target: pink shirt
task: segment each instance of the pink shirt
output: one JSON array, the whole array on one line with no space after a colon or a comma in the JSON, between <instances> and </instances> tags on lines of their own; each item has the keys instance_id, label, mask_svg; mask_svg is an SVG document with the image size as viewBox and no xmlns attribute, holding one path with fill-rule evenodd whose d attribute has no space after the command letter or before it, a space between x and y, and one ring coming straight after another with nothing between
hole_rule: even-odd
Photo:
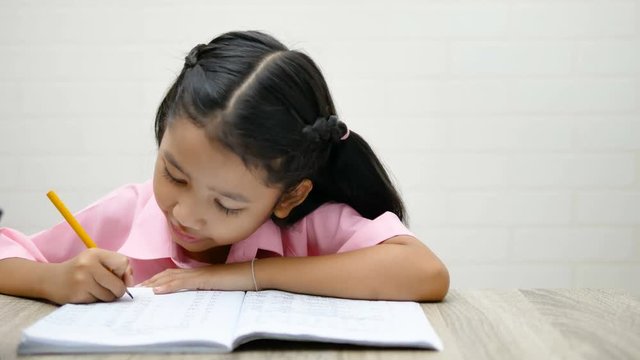
<instances>
[{"instance_id":1,"label":"pink shirt","mask_svg":"<svg viewBox=\"0 0 640 360\"><path fill-rule=\"evenodd\" d=\"M184 256L180 248L172 241L166 218L157 205L153 193L151 181L141 184L126 185L114 191L75 215L78 220L100 248L116 251L129 257L133 268L135 282L139 283L168 268L187 268L204 265ZM226 263L251 261L261 249L277 256L312 256L339 253L371 246L397 235L413 235L393 213L387 212L372 220L364 218L348 205L336 203L326 203L290 227L282 228L269 219L246 239L232 245ZM62 222L54 227L31 236L27 236L10 228L0 228L0 259L18 257L37 261L54 263L66 261L84 250L85 246L66 222Z\"/></svg>"}]
</instances>

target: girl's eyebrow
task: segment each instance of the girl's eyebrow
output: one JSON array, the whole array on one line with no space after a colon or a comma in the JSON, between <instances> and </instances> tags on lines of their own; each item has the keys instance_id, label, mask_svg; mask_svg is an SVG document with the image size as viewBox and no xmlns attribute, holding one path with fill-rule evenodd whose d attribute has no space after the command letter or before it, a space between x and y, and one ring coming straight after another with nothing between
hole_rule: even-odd
<instances>
[{"instance_id":1,"label":"girl's eyebrow","mask_svg":"<svg viewBox=\"0 0 640 360\"><path fill-rule=\"evenodd\" d=\"M170 153L165 150L164 152L163 150L163 154L166 160L169 162L177 169L188 177L190 177L188 173L184 171L175 159Z\"/></svg>"},{"instance_id":2,"label":"girl's eyebrow","mask_svg":"<svg viewBox=\"0 0 640 360\"><path fill-rule=\"evenodd\" d=\"M249 203L250 202L243 194L229 192L221 191L209 186L208 189L213 191L225 197L233 200L239 202ZM190 178L189 174L185 171L180 166L172 154L171 154L165 150L163 152L165 159L186 176Z\"/></svg>"},{"instance_id":3,"label":"girl's eyebrow","mask_svg":"<svg viewBox=\"0 0 640 360\"><path fill-rule=\"evenodd\" d=\"M248 203L249 201L246 197L241 194L235 193L225 192L219 191L214 188L210 187L207 188L227 198L229 198L235 201L240 202Z\"/></svg>"}]
</instances>

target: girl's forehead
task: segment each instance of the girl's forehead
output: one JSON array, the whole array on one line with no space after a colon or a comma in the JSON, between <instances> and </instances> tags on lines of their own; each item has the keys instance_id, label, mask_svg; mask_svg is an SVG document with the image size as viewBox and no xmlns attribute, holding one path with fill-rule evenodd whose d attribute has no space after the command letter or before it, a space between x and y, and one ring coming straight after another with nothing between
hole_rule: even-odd
<instances>
[{"instance_id":1,"label":"girl's forehead","mask_svg":"<svg viewBox=\"0 0 640 360\"><path fill-rule=\"evenodd\" d=\"M239 156L219 142L208 137L205 129L198 126L188 119L174 119L167 128L163 137L160 147L161 155L171 162L176 163L182 172L200 182L208 183L209 187L239 188L249 192L265 188L274 189L266 184L266 172L262 168L249 167Z\"/></svg>"}]
</instances>

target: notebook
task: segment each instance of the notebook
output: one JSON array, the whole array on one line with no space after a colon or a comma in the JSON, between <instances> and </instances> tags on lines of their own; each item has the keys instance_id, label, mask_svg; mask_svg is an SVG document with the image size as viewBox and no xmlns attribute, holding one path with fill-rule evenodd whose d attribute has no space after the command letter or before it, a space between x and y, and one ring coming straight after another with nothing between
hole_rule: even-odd
<instances>
[{"instance_id":1,"label":"notebook","mask_svg":"<svg viewBox=\"0 0 640 360\"><path fill-rule=\"evenodd\" d=\"M353 300L297 294L273 290L254 292L226 291L186 291L163 295L155 295L150 288L129 288L135 299L124 297L111 303L75 304L63 305L23 331L18 354L148 352L153 353L176 352L230 352L240 345L258 339L268 339L338 343L382 347L404 347L442 350L443 345L417 302Z\"/></svg>"}]
</instances>

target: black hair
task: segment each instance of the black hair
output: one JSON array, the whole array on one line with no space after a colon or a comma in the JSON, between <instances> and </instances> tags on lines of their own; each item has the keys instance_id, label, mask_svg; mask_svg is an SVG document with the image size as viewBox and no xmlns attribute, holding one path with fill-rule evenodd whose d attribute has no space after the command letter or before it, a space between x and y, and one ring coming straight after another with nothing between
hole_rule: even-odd
<instances>
[{"instance_id":1,"label":"black hair","mask_svg":"<svg viewBox=\"0 0 640 360\"><path fill-rule=\"evenodd\" d=\"M206 131L209 138L222 144L240 157L248 167L264 169L267 175L266 184L281 186L284 192L294 189L303 179L311 179L313 187L307 198L284 219L272 218L280 225L293 224L326 202L346 203L366 218L372 219L387 211L395 213L402 221L405 217L404 206L386 171L366 141L337 118L336 111L325 80L318 67L308 55L298 51L290 50L273 37L258 31L239 31L222 34L207 44L199 44L185 57L185 65L159 106L155 121L156 141L160 143L168 123L179 117L185 117Z\"/></svg>"}]
</instances>

